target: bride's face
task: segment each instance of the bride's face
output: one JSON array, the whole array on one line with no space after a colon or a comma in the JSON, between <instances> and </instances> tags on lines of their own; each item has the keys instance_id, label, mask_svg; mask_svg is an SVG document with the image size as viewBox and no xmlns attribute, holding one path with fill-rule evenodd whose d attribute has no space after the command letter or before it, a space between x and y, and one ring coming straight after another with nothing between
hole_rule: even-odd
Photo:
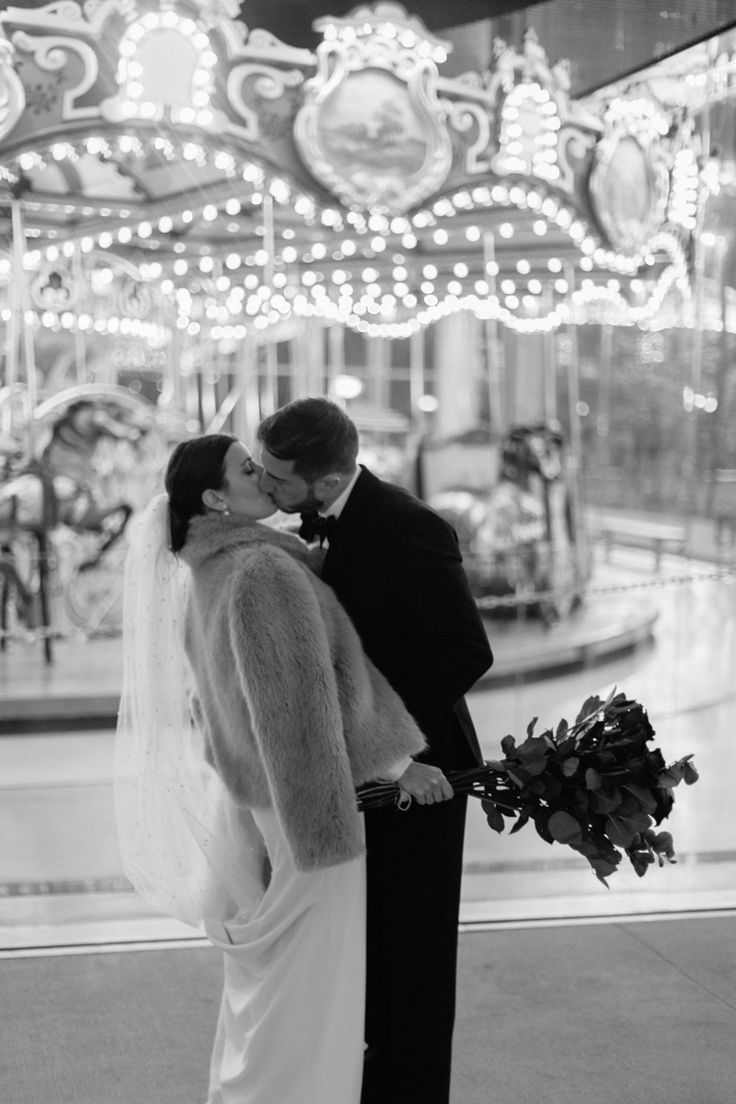
<instances>
[{"instance_id":1,"label":"bride's face","mask_svg":"<svg viewBox=\"0 0 736 1104\"><path fill-rule=\"evenodd\" d=\"M232 515L257 520L271 516L275 511L274 502L259 489L259 482L262 472L261 466L255 463L249 452L241 442L233 442L225 456L223 486L215 493L225 504Z\"/></svg>"}]
</instances>

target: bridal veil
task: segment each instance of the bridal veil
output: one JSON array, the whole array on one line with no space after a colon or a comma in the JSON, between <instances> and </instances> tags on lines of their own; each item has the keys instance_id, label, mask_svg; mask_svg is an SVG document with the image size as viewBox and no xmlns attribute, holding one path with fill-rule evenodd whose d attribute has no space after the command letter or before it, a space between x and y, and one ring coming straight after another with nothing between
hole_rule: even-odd
<instances>
[{"instance_id":1,"label":"bridal veil","mask_svg":"<svg viewBox=\"0 0 736 1104\"><path fill-rule=\"evenodd\" d=\"M184 626L189 569L169 549L168 496L157 495L131 524L124 580L123 609L123 682L115 745L115 808L123 870L135 888L154 908L196 927L207 917L226 918L262 896L262 842L248 810L236 806L219 776L205 759L205 738L194 717L192 679L184 648Z\"/></svg>"}]
</instances>

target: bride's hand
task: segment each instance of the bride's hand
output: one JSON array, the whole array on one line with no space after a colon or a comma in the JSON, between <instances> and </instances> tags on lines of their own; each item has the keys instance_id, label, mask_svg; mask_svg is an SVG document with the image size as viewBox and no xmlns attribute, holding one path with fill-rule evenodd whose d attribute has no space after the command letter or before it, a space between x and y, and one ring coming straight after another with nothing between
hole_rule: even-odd
<instances>
[{"instance_id":1,"label":"bride's hand","mask_svg":"<svg viewBox=\"0 0 736 1104\"><path fill-rule=\"evenodd\" d=\"M441 770L433 765L416 762L412 762L398 780L399 787L420 805L439 803L450 799L455 795L451 785Z\"/></svg>"}]
</instances>

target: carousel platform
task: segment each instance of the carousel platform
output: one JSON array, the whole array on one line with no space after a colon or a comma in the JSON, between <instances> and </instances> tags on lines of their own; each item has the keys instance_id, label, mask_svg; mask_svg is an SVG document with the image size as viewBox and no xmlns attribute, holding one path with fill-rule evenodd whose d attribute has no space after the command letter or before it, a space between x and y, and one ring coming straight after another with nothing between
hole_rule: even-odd
<instances>
[{"instance_id":1,"label":"carousel platform","mask_svg":"<svg viewBox=\"0 0 736 1104\"><path fill-rule=\"evenodd\" d=\"M505 621L485 616L484 621L494 654L494 665L479 683L478 687L513 685L584 669L647 645L652 640L659 613L656 598L650 596L644 597L638 589L631 592L613 590L609 592L593 594L567 618L547 627L540 619L518 617ZM607 571L610 586L621 585L619 573Z\"/></svg>"},{"instance_id":2,"label":"carousel platform","mask_svg":"<svg viewBox=\"0 0 736 1104\"><path fill-rule=\"evenodd\" d=\"M484 614L484 621L495 656L494 666L478 684L479 689L522 683L588 667L647 645L656 631L659 583L670 573L685 570L682 557L664 557L664 568L653 577L650 557L642 552L620 550L611 558L596 565L591 582L591 590L582 605L567 618L550 627L520 610L509 619ZM122 653L120 637L54 640L52 663L46 662L41 641L13 642L0 655L0 733L112 727L115 723L121 686Z\"/></svg>"}]
</instances>

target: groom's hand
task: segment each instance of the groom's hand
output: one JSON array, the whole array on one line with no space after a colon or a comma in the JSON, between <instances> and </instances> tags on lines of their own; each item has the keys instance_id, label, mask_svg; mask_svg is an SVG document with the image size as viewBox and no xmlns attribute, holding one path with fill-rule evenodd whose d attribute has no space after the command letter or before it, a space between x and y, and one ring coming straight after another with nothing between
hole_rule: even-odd
<instances>
[{"instance_id":1,"label":"groom's hand","mask_svg":"<svg viewBox=\"0 0 736 1104\"><path fill-rule=\"evenodd\" d=\"M416 762L412 762L398 780L399 787L413 798L417 803L422 805L438 803L451 799L454 795L453 788L441 770L433 765Z\"/></svg>"}]
</instances>

